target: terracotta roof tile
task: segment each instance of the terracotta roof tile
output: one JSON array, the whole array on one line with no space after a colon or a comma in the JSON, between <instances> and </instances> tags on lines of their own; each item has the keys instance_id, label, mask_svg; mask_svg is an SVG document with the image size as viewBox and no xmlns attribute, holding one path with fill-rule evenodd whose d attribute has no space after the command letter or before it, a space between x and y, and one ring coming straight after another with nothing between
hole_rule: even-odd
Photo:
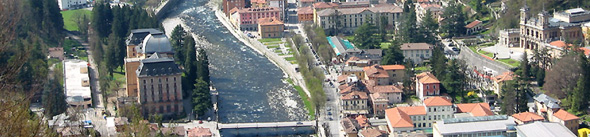
<instances>
[{"instance_id":1,"label":"terracotta roof tile","mask_svg":"<svg viewBox=\"0 0 590 137\"><path fill-rule=\"evenodd\" d=\"M432 49L433 46L427 43L405 43L399 48L402 50L425 50Z\"/></svg>"},{"instance_id":2,"label":"terracotta roof tile","mask_svg":"<svg viewBox=\"0 0 590 137\"><path fill-rule=\"evenodd\" d=\"M380 66L385 70L404 70L405 68L405 66L403 65L382 65L384 66Z\"/></svg>"},{"instance_id":3,"label":"terracotta roof tile","mask_svg":"<svg viewBox=\"0 0 590 137\"><path fill-rule=\"evenodd\" d=\"M374 66L364 67L363 69L365 72L366 76L368 76L370 78L374 77L379 78L385 78L389 77L388 73L379 65L372 65Z\"/></svg>"},{"instance_id":4,"label":"terracotta roof tile","mask_svg":"<svg viewBox=\"0 0 590 137\"><path fill-rule=\"evenodd\" d=\"M354 91L350 93L342 96L342 100L355 100L359 99L364 100L368 99L368 97L367 93L359 91Z\"/></svg>"},{"instance_id":5,"label":"terracotta roof tile","mask_svg":"<svg viewBox=\"0 0 590 137\"><path fill-rule=\"evenodd\" d=\"M360 115L355 118L357 121L357 122L362 129L362 127L366 127L370 126L368 122L368 121L367 117L363 115Z\"/></svg>"},{"instance_id":6,"label":"terracotta roof tile","mask_svg":"<svg viewBox=\"0 0 590 137\"><path fill-rule=\"evenodd\" d=\"M284 25L284 23L275 17L272 17L268 18L262 18L258 19L258 24L261 25Z\"/></svg>"},{"instance_id":7,"label":"terracotta roof tile","mask_svg":"<svg viewBox=\"0 0 590 137\"><path fill-rule=\"evenodd\" d=\"M461 113L471 113L472 116L489 116L494 115L493 113L490 109L489 104L485 103L465 103L463 104L456 104L457 108L457 111Z\"/></svg>"},{"instance_id":8,"label":"terracotta roof tile","mask_svg":"<svg viewBox=\"0 0 590 137\"><path fill-rule=\"evenodd\" d=\"M412 106L410 107L396 107L398 108L406 113L406 114L411 115L426 115L426 108L423 106Z\"/></svg>"},{"instance_id":9,"label":"terracotta roof tile","mask_svg":"<svg viewBox=\"0 0 590 137\"><path fill-rule=\"evenodd\" d=\"M534 113L530 112L521 112L523 113L513 114L512 117L521 121L525 123L531 122L534 121L543 121L544 119L543 117Z\"/></svg>"},{"instance_id":10,"label":"terracotta roof tile","mask_svg":"<svg viewBox=\"0 0 590 137\"><path fill-rule=\"evenodd\" d=\"M368 89L370 93L399 93L404 92L401 89L393 85L386 85L382 86L375 86L371 88L366 88Z\"/></svg>"},{"instance_id":11,"label":"terracotta roof tile","mask_svg":"<svg viewBox=\"0 0 590 137\"><path fill-rule=\"evenodd\" d=\"M515 79L514 78L514 72L510 71L506 71L508 72L505 72L500 75L496 76L494 80L497 82L507 81Z\"/></svg>"},{"instance_id":12,"label":"terracotta roof tile","mask_svg":"<svg viewBox=\"0 0 590 137\"><path fill-rule=\"evenodd\" d=\"M477 20L474 21L465 26L465 28L472 28L481 23L483 23L481 21Z\"/></svg>"},{"instance_id":13,"label":"terracotta roof tile","mask_svg":"<svg viewBox=\"0 0 590 137\"><path fill-rule=\"evenodd\" d=\"M442 97L431 97L424 100L424 105L428 107L433 106L449 106L453 104L447 99Z\"/></svg>"},{"instance_id":14,"label":"terracotta roof tile","mask_svg":"<svg viewBox=\"0 0 590 137\"><path fill-rule=\"evenodd\" d=\"M557 41L553 41L549 43L550 45L555 46L561 48L562 48L566 47L566 43L564 41L558 40Z\"/></svg>"},{"instance_id":15,"label":"terracotta roof tile","mask_svg":"<svg viewBox=\"0 0 590 137\"><path fill-rule=\"evenodd\" d=\"M564 121L566 121L578 119L580 118L570 113L563 109L559 109L558 111L553 114L553 116L558 117L556 118L560 119Z\"/></svg>"},{"instance_id":16,"label":"terracotta roof tile","mask_svg":"<svg viewBox=\"0 0 590 137\"><path fill-rule=\"evenodd\" d=\"M347 133L356 133L358 132L358 128L360 128L356 120L353 120L347 117L343 118L345 119L342 119L341 123L344 128L344 131Z\"/></svg>"},{"instance_id":17,"label":"terracotta roof tile","mask_svg":"<svg viewBox=\"0 0 590 137\"><path fill-rule=\"evenodd\" d=\"M321 9L328 8L337 7L338 5L334 3L320 2L316 3L313 4L313 8L314 8L318 9L317 8Z\"/></svg>"},{"instance_id":18,"label":"terracotta roof tile","mask_svg":"<svg viewBox=\"0 0 590 137\"><path fill-rule=\"evenodd\" d=\"M390 126L393 127L399 128L400 127L414 127L414 126L411 119L408 114L407 114L398 108L393 108L385 110L386 116L389 121Z\"/></svg>"},{"instance_id":19,"label":"terracotta roof tile","mask_svg":"<svg viewBox=\"0 0 590 137\"><path fill-rule=\"evenodd\" d=\"M434 83L440 83L440 82L434 75L429 72L424 72L422 73L421 73L417 75L416 75L418 82L427 84Z\"/></svg>"},{"instance_id":20,"label":"terracotta roof tile","mask_svg":"<svg viewBox=\"0 0 590 137\"><path fill-rule=\"evenodd\" d=\"M369 129L362 130L361 133L364 137L378 137L385 136L384 131L378 130L379 129L367 128Z\"/></svg>"},{"instance_id":21,"label":"terracotta roof tile","mask_svg":"<svg viewBox=\"0 0 590 137\"><path fill-rule=\"evenodd\" d=\"M311 7L309 6L307 7L302 7L297 9L297 14L313 14L313 11Z\"/></svg>"},{"instance_id":22,"label":"terracotta roof tile","mask_svg":"<svg viewBox=\"0 0 590 137\"><path fill-rule=\"evenodd\" d=\"M346 81L348 77L347 75L341 75L337 77L337 82L340 82L338 83L342 82L346 82Z\"/></svg>"}]
</instances>

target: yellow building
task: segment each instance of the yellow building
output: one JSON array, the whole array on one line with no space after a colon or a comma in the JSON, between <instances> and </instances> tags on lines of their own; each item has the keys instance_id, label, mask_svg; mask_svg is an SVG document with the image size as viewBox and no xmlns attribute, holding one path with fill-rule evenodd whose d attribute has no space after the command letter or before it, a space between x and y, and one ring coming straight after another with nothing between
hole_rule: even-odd
<instances>
[{"instance_id":1,"label":"yellow building","mask_svg":"<svg viewBox=\"0 0 590 137\"><path fill-rule=\"evenodd\" d=\"M284 32L284 23L278 19L274 17L269 17L271 18L262 18L258 19L258 33L261 38L280 38Z\"/></svg>"}]
</instances>

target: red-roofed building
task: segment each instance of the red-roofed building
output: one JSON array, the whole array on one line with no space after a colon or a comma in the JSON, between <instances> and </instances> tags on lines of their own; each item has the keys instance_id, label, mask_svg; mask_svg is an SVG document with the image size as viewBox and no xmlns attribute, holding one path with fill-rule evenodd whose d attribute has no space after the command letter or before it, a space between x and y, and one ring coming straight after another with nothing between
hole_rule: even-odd
<instances>
[{"instance_id":1,"label":"red-roofed building","mask_svg":"<svg viewBox=\"0 0 590 137\"><path fill-rule=\"evenodd\" d=\"M389 104L386 96L382 94L385 94L383 93L374 93L370 94L371 103L373 112L373 115L380 117L382 117L385 115L385 111L388 107L388 103Z\"/></svg>"},{"instance_id":2,"label":"red-roofed building","mask_svg":"<svg viewBox=\"0 0 590 137\"><path fill-rule=\"evenodd\" d=\"M281 10L279 8L271 7L265 7L263 8L246 8L238 9L237 12L231 13L231 18L230 16L231 21L235 23L234 26L238 27L243 31L257 31L258 29L258 24L259 19L264 18L269 18L273 17L279 19L280 19L280 15Z\"/></svg>"},{"instance_id":3,"label":"red-roofed building","mask_svg":"<svg viewBox=\"0 0 590 137\"><path fill-rule=\"evenodd\" d=\"M346 117L342 119L341 124L342 128L345 133L345 136L350 137L357 137L358 131L360 128L360 127L356 120L354 120L348 117Z\"/></svg>"},{"instance_id":4,"label":"red-roofed building","mask_svg":"<svg viewBox=\"0 0 590 137\"><path fill-rule=\"evenodd\" d=\"M475 117L480 116L489 116L494 115L490 108L489 104L485 103L465 103L463 104L456 104L456 112L459 113L469 113L470 115Z\"/></svg>"},{"instance_id":5,"label":"red-roofed building","mask_svg":"<svg viewBox=\"0 0 590 137\"><path fill-rule=\"evenodd\" d=\"M416 96L423 100L427 97L430 96L439 96L440 94L440 82L434 75L429 72L424 72L417 75L416 76Z\"/></svg>"},{"instance_id":6,"label":"red-roofed building","mask_svg":"<svg viewBox=\"0 0 590 137\"><path fill-rule=\"evenodd\" d=\"M525 124L530 123L536 121L544 121L545 119L541 116L531 112L521 112L523 113L513 114L512 116L517 124Z\"/></svg>"},{"instance_id":7,"label":"red-roofed building","mask_svg":"<svg viewBox=\"0 0 590 137\"><path fill-rule=\"evenodd\" d=\"M401 87L396 86L392 85L386 85L382 86L366 86L366 88L369 92L370 93L381 93L380 97L381 96L382 96L386 98L388 103L391 104L402 102L402 95L401 95L403 91L402 92Z\"/></svg>"},{"instance_id":8,"label":"red-roofed building","mask_svg":"<svg viewBox=\"0 0 590 137\"><path fill-rule=\"evenodd\" d=\"M358 121L357 122L361 129L362 128L369 127L370 125L368 119L365 115L360 115L358 116L354 119Z\"/></svg>"},{"instance_id":9,"label":"red-roofed building","mask_svg":"<svg viewBox=\"0 0 590 137\"><path fill-rule=\"evenodd\" d=\"M361 130L360 135L361 133L362 137L387 137L387 133L388 132L377 129L371 128L367 128L369 129L365 129Z\"/></svg>"},{"instance_id":10,"label":"red-roofed building","mask_svg":"<svg viewBox=\"0 0 590 137\"><path fill-rule=\"evenodd\" d=\"M514 79L514 72L510 71L506 71L508 72L505 72L500 75L493 77L494 87L494 91L497 95L501 95L500 92L502 87L506 81L509 81Z\"/></svg>"},{"instance_id":11,"label":"red-roofed building","mask_svg":"<svg viewBox=\"0 0 590 137\"><path fill-rule=\"evenodd\" d=\"M353 91L350 93L341 95L341 99L342 109L344 114L368 114L369 110L368 105L368 98L369 100L367 93L360 91Z\"/></svg>"},{"instance_id":12,"label":"red-roofed building","mask_svg":"<svg viewBox=\"0 0 590 137\"><path fill-rule=\"evenodd\" d=\"M374 66L365 67L363 68L365 75L364 79L369 80L373 80L377 82L376 84L379 85L389 85L389 76L387 72L379 65L372 65Z\"/></svg>"},{"instance_id":13,"label":"red-roofed building","mask_svg":"<svg viewBox=\"0 0 590 137\"><path fill-rule=\"evenodd\" d=\"M394 84L399 82L403 82L403 80L405 77L405 66L403 65L382 65L384 66L380 66L388 73L389 77L389 82L390 84Z\"/></svg>"},{"instance_id":14,"label":"red-roofed building","mask_svg":"<svg viewBox=\"0 0 590 137\"><path fill-rule=\"evenodd\" d=\"M483 29L483 23L481 22L482 21L476 20L470 23L465 26L466 30L466 33L467 35L475 33Z\"/></svg>"},{"instance_id":15,"label":"red-roofed building","mask_svg":"<svg viewBox=\"0 0 590 137\"><path fill-rule=\"evenodd\" d=\"M272 17L268 18L262 18L258 19L258 35L262 38L280 38L284 32L284 23L277 18L275 17Z\"/></svg>"},{"instance_id":16,"label":"red-roofed building","mask_svg":"<svg viewBox=\"0 0 590 137\"><path fill-rule=\"evenodd\" d=\"M245 0L223 0L222 5L223 10L226 15L226 16L230 16L231 15L230 10L235 8L239 9L244 8L246 4Z\"/></svg>"},{"instance_id":17,"label":"red-roofed building","mask_svg":"<svg viewBox=\"0 0 590 137\"><path fill-rule=\"evenodd\" d=\"M441 120L447 118L453 118L453 114L455 110L452 103L447 99L440 97L432 97L425 100L424 106L400 107L392 108L386 110L386 118L390 132L410 130L414 128L431 128L433 123L438 120ZM410 128L408 123L412 124Z\"/></svg>"},{"instance_id":18,"label":"red-roofed building","mask_svg":"<svg viewBox=\"0 0 590 137\"><path fill-rule=\"evenodd\" d=\"M550 122L555 122L560 123L566 127L571 131L576 134L580 124L579 122L580 118L570 113L563 109L560 109L557 111L548 117L550 118L548 118Z\"/></svg>"},{"instance_id":19,"label":"red-roofed building","mask_svg":"<svg viewBox=\"0 0 590 137\"><path fill-rule=\"evenodd\" d=\"M313 22L313 11L311 7L309 6L305 6L307 7L301 7L297 9L297 12L298 20L300 23L307 22Z\"/></svg>"}]
</instances>

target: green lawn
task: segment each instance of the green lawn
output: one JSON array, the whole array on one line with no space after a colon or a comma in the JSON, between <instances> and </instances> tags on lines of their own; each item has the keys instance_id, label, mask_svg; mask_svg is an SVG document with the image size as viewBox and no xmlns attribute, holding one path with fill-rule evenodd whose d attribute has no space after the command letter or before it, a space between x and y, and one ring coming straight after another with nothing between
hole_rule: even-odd
<instances>
[{"instance_id":1,"label":"green lawn","mask_svg":"<svg viewBox=\"0 0 590 137\"><path fill-rule=\"evenodd\" d=\"M513 67L518 67L520 64L520 62L516 60L510 59L500 59L497 61L503 62Z\"/></svg>"},{"instance_id":2,"label":"green lawn","mask_svg":"<svg viewBox=\"0 0 590 137\"><path fill-rule=\"evenodd\" d=\"M257 40L263 43L274 42L278 42L282 41L281 38L262 38L264 39L259 39Z\"/></svg>"},{"instance_id":3,"label":"green lawn","mask_svg":"<svg viewBox=\"0 0 590 137\"><path fill-rule=\"evenodd\" d=\"M355 36L351 35L352 36L347 36L344 38L352 42L353 41Z\"/></svg>"},{"instance_id":4,"label":"green lawn","mask_svg":"<svg viewBox=\"0 0 590 137\"><path fill-rule=\"evenodd\" d=\"M288 61L295 61L297 59L294 57L286 57L285 59Z\"/></svg>"},{"instance_id":5,"label":"green lawn","mask_svg":"<svg viewBox=\"0 0 590 137\"><path fill-rule=\"evenodd\" d=\"M279 41L276 41L272 42L265 42L262 44L267 45L276 45L283 44L286 42Z\"/></svg>"},{"instance_id":6,"label":"green lawn","mask_svg":"<svg viewBox=\"0 0 590 137\"><path fill-rule=\"evenodd\" d=\"M382 49L386 49L392 44L388 42L383 42L383 44L382 42L380 46L381 48Z\"/></svg>"},{"instance_id":7,"label":"green lawn","mask_svg":"<svg viewBox=\"0 0 590 137\"><path fill-rule=\"evenodd\" d=\"M66 30L71 31L79 31L79 29L77 25L74 20L74 18L75 16L72 15L80 13L82 15L86 15L89 21L91 17L91 11L89 10L83 9L79 9L77 10L71 10L63 11L61 12L64 22L64 26Z\"/></svg>"},{"instance_id":8,"label":"green lawn","mask_svg":"<svg viewBox=\"0 0 590 137\"><path fill-rule=\"evenodd\" d=\"M278 53L282 53L282 51L280 50L276 50L273 52Z\"/></svg>"},{"instance_id":9,"label":"green lawn","mask_svg":"<svg viewBox=\"0 0 590 137\"><path fill-rule=\"evenodd\" d=\"M310 116L310 120L316 119L314 118L315 116L315 109L311 102L311 101L307 95L303 90L302 87L298 86L295 86L295 88L298 92L303 101L304 104L306 109L308 110L308 115Z\"/></svg>"},{"instance_id":10,"label":"green lawn","mask_svg":"<svg viewBox=\"0 0 590 137\"><path fill-rule=\"evenodd\" d=\"M493 57L493 53L488 52L481 50L480 53L491 58Z\"/></svg>"},{"instance_id":11,"label":"green lawn","mask_svg":"<svg viewBox=\"0 0 590 137\"><path fill-rule=\"evenodd\" d=\"M416 66L415 71L420 72L430 71L430 67L426 66L421 66L423 67L417 67Z\"/></svg>"},{"instance_id":12,"label":"green lawn","mask_svg":"<svg viewBox=\"0 0 590 137\"><path fill-rule=\"evenodd\" d=\"M281 47L278 45L274 46L267 46L268 49L275 49Z\"/></svg>"}]
</instances>

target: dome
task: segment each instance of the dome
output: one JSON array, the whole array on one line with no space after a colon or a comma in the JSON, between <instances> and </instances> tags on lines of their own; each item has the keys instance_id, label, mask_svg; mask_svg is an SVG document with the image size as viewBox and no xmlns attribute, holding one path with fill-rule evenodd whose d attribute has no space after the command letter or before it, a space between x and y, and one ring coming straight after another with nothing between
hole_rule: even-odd
<instances>
[{"instance_id":1,"label":"dome","mask_svg":"<svg viewBox=\"0 0 590 137\"><path fill-rule=\"evenodd\" d=\"M169 39L162 33L158 34L150 34L144 38L142 45L140 48L142 48L138 51L145 54L152 54L156 52L163 53L172 53L173 51Z\"/></svg>"}]
</instances>

